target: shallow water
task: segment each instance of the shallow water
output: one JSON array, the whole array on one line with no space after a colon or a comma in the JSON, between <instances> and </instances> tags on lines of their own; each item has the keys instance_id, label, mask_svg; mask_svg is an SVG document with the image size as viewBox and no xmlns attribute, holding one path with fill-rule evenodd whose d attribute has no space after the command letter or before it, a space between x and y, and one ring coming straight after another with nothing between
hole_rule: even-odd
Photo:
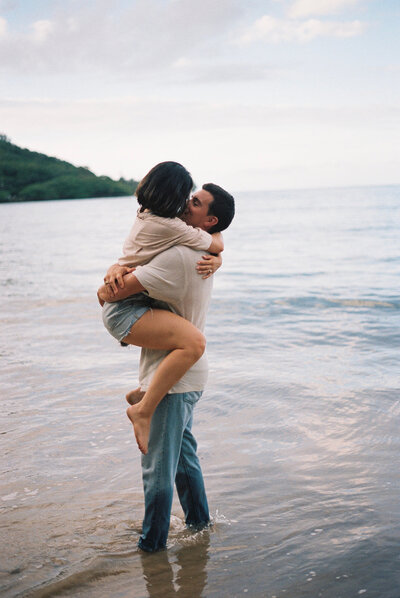
<instances>
[{"instance_id":1,"label":"shallow water","mask_svg":"<svg viewBox=\"0 0 400 598\"><path fill-rule=\"evenodd\" d=\"M237 216L226 236L224 266L216 275L207 331L210 372L209 386L195 412L195 428L214 524L210 530L195 534L185 530L178 501L174 502L168 552L144 556L136 550L143 512L140 461L129 422L125 417L123 396L137 380L138 350L120 348L102 327L95 292L107 265L115 261L136 210L130 198L0 205L0 252L3 299L1 306L1 519L0 586L2 596L163 597L306 597L349 598L353 596L392 598L400 597L399 449L400 439L399 344L400 338L399 259L400 187L385 187L239 194Z\"/></svg>"}]
</instances>

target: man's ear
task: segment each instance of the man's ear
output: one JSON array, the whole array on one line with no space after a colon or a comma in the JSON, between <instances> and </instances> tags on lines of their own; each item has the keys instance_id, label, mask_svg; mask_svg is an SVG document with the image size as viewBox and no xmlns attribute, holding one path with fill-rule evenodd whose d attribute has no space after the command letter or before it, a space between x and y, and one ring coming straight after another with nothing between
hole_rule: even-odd
<instances>
[{"instance_id":1,"label":"man's ear","mask_svg":"<svg viewBox=\"0 0 400 598\"><path fill-rule=\"evenodd\" d=\"M209 214L207 217L205 225L207 229L207 230L213 228L218 222L218 217L215 217L217 216Z\"/></svg>"}]
</instances>

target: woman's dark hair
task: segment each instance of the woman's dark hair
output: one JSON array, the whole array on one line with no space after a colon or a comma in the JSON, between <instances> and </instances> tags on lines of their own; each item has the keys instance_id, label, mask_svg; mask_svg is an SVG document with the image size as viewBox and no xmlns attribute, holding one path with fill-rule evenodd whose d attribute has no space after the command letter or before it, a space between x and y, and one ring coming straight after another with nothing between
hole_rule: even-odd
<instances>
[{"instance_id":1,"label":"woman's dark hair","mask_svg":"<svg viewBox=\"0 0 400 598\"><path fill-rule=\"evenodd\" d=\"M193 187L193 181L190 174L181 164L171 161L167 161L158 164L151 169L140 182L135 192L138 202L141 207L140 211L142 212L146 209L150 210L153 214L164 217L173 218L182 214L186 206L187 201Z\"/></svg>"}]
</instances>

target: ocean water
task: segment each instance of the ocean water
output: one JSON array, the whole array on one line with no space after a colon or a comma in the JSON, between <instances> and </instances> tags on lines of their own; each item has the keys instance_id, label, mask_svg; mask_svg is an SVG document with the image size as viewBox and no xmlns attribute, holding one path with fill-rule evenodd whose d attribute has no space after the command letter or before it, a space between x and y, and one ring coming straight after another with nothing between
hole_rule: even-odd
<instances>
[{"instance_id":1,"label":"ocean water","mask_svg":"<svg viewBox=\"0 0 400 598\"><path fill-rule=\"evenodd\" d=\"M206 392L195 411L195 428L214 526L198 534L186 531L179 503L174 501L168 550L154 555L141 554L136 548L143 512L140 458L125 411L124 394L136 385L139 349L122 349L103 329L95 293L109 264L115 261L135 214L134 200L126 198L0 205L1 335L1 389L0 594L5 597L161 597L350 598L400 598L400 513L399 484L400 402L399 366L400 322L400 187L382 187L237 194L237 217L225 236L224 264L216 276L207 329L210 376Z\"/></svg>"}]
</instances>

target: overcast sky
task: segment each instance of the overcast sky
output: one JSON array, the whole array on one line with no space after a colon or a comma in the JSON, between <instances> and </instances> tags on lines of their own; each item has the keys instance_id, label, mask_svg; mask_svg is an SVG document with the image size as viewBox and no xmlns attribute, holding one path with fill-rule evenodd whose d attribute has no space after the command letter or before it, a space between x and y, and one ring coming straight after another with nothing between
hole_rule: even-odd
<instances>
[{"instance_id":1,"label":"overcast sky","mask_svg":"<svg viewBox=\"0 0 400 598\"><path fill-rule=\"evenodd\" d=\"M214 181L232 190L263 189L400 183L400 1L389 0L85 0L0 0L0 130L19 145L89 167L97 174L139 179L157 162L170 159L182 162L191 172L197 183Z\"/></svg>"}]
</instances>

